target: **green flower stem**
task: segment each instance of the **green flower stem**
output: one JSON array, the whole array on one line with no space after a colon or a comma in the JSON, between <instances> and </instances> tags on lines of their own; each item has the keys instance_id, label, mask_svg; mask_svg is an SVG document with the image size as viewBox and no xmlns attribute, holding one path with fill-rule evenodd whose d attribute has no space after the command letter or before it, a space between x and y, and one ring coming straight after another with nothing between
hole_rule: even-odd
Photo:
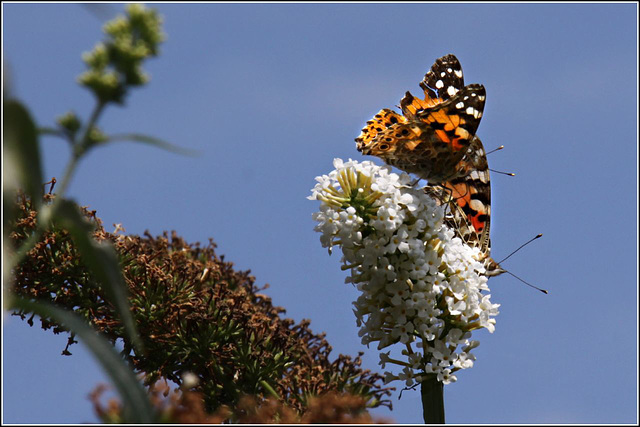
<instances>
[{"instance_id":1,"label":"green flower stem","mask_svg":"<svg viewBox=\"0 0 640 427\"><path fill-rule=\"evenodd\" d=\"M74 158L71 162L76 161L84 155L87 151L91 147L92 141L90 137L91 133L95 126L101 113L106 105L106 101L99 100L95 107L91 115L82 137L79 142L75 144L74 154ZM74 168L70 170L67 168L67 172L73 172L73 169L76 169L74 164ZM63 181L63 189L66 188L64 180ZM71 174L67 177L70 178Z\"/></svg>"},{"instance_id":2,"label":"green flower stem","mask_svg":"<svg viewBox=\"0 0 640 427\"><path fill-rule=\"evenodd\" d=\"M421 384L421 393L423 409L423 417L425 424L445 424L445 417L443 391L444 384L438 380L436 375L429 375Z\"/></svg>"}]
</instances>

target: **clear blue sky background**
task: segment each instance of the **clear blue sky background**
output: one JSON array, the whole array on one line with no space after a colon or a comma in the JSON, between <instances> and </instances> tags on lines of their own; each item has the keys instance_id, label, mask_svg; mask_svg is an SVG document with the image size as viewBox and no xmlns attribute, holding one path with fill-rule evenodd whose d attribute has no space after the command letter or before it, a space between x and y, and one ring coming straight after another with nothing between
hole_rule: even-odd
<instances>
[{"instance_id":1,"label":"clear blue sky background","mask_svg":"<svg viewBox=\"0 0 640 427\"><path fill-rule=\"evenodd\" d=\"M251 269L258 284L270 283L267 293L297 321L308 317L315 332L325 331L336 355L366 350L365 367L378 371L376 350L361 346L350 305L358 291L343 282L339 251L331 256L320 245L311 216L318 203L307 200L316 176L331 171L333 157L363 159L353 141L366 121L381 108L395 106L407 89L419 93L418 83L436 58L452 52L461 60L467 83L483 83L487 90L487 105L478 133L488 150L504 144L507 148L488 157L492 168L516 173L515 178L493 174L492 238L494 258L499 259L539 232L545 236L504 263L514 273L551 291L546 297L506 275L491 279L492 299L501 305L495 334L479 333L476 366L459 374L457 383L445 387L446 420L451 423L637 423L637 76L637 4L611 4L158 4L168 36L160 57L145 66L153 78L146 88L134 91L123 108L109 108L100 123L105 132L143 132L201 152L198 158L183 157L146 146L122 143L93 151L81 166L69 192L79 202L97 210L107 229L120 222L129 234L175 230L191 242L215 238L219 251L240 270ZM53 125L55 117L71 108L86 118L95 100L74 81L85 68L79 55L103 38L100 25L123 6L101 7L108 13L101 19L79 4L3 4L3 55L15 94L28 105L39 125ZM96 422L87 394L106 377L80 344L71 358L59 355L67 340L5 315L3 333L3 422L38 423ZM392 413L383 408L374 413L404 423L422 422L419 392L408 391L398 400L399 383ZM59 176L69 154L67 146L57 139L42 139L46 177Z\"/></svg>"}]
</instances>

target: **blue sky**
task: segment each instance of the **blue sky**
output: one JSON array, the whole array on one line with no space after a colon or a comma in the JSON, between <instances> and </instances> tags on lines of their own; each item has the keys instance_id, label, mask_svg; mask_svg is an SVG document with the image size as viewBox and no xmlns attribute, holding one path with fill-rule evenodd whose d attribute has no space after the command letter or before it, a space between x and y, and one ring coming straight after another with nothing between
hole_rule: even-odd
<instances>
[{"instance_id":1,"label":"blue sky","mask_svg":"<svg viewBox=\"0 0 640 427\"><path fill-rule=\"evenodd\" d=\"M492 254L498 260L538 233L545 236L506 261L505 268L551 292L546 297L504 274L489 281L493 301L501 304L495 333L479 332L475 367L459 373L458 382L444 387L447 423L637 423L637 299L638 11L634 4L157 4L169 38L161 47L161 56L145 66L152 78L147 88L132 91L124 108L109 108L99 123L106 132L137 132L153 135L202 153L198 158L184 157L149 147L122 143L93 151L81 165L70 188L70 196L96 210L109 231L119 222L132 234L175 230L191 242L214 239L221 253L240 270L251 269L258 285L270 283L267 293L297 321L308 317L315 332L326 332L335 353L352 354L365 350L365 367L377 371L377 351L361 346L351 307L358 291L345 284L338 251L330 257L320 243L311 216L318 203L306 199L317 175L330 172L334 157L381 161L357 153L354 140L364 123L382 107L394 107L407 90L419 93L418 83L436 58L451 52L460 59L467 83L483 83L488 97L478 134L488 151L504 144L506 148L488 157L491 168L517 173L515 177L492 174ZM50 126L57 116L71 109L86 118L93 105L92 96L74 82L84 68L80 55L102 39L101 24L123 8L112 4L101 19L79 4L3 4L3 55L15 95L28 105L39 125ZM7 423L69 423L97 421L86 395L106 377L80 344L69 358L59 355L67 340L7 316L3 317L3 421ZM394 412L379 409L374 413L405 424L422 422L419 392L393 395ZM70 152L61 140L42 138L46 177L60 176Z\"/></svg>"}]
</instances>

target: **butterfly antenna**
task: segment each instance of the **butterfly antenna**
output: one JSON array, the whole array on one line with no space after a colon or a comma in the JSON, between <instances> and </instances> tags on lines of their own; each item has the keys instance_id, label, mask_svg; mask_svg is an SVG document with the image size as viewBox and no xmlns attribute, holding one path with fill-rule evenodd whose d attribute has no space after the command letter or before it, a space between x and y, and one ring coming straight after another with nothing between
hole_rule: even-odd
<instances>
[{"instance_id":1,"label":"butterfly antenna","mask_svg":"<svg viewBox=\"0 0 640 427\"><path fill-rule=\"evenodd\" d=\"M515 174L513 173L506 172L494 170L495 169L488 169L493 172L510 176L515 176ZM497 151L504 149L504 145L502 145L486 153L488 155Z\"/></svg>"},{"instance_id":2,"label":"butterfly antenna","mask_svg":"<svg viewBox=\"0 0 640 427\"><path fill-rule=\"evenodd\" d=\"M505 270L503 271L509 274L523 283L545 294L546 294L550 293L546 290L533 285L527 282L526 281L507 270Z\"/></svg>"},{"instance_id":3,"label":"butterfly antenna","mask_svg":"<svg viewBox=\"0 0 640 427\"><path fill-rule=\"evenodd\" d=\"M545 294L550 293L546 290L531 284L507 270L502 269L507 273L520 281L525 284ZM499 265L521 249L525 246L537 239L542 237L542 232L523 244L502 260L498 263Z\"/></svg>"},{"instance_id":4,"label":"butterfly antenna","mask_svg":"<svg viewBox=\"0 0 640 427\"><path fill-rule=\"evenodd\" d=\"M515 176L515 173L512 173L500 171L492 169L488 169L492 172L494 172L500 174L511 176Z\"/></svg>"},{"instance_id":5,"label":"butterfly antenna","mask_svg":"<svg viewBox=\"0 0 640 427\"><path fill-rule=\"evenodd\" d=\"M521 249L530 243L539 238L542 237L542 233L541 233L536 236L520 246L506 257L499 262L497 263L500 264L509 258Z\"/></svg>"},{"instance_id":6,"label":"butterfly antenna","mask_svg":"<svg viewBox=\"0 0 640 427\"><path fill-rule=\"evenodd\" d=\"M498 147L493 150L490 151L486 153L487 155L500 150L504 149L504 145L502 145Z\"/></svg>"}]
</instances>

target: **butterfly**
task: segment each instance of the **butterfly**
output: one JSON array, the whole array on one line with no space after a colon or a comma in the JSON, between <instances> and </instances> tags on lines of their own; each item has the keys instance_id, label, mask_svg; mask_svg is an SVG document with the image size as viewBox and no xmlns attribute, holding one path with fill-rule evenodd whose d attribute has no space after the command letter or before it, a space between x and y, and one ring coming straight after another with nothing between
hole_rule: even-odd
<instances>
[{"instance_id":1,"label":"butterfly","mask_svg":"<svg viewBox=\"0 0 640 427\"><path fill-rule=\"evenodd\" d=\"M489 169L485 151L481 141L475 134L482 116L486 96L484 86L476 84L465 86L461 65L454 55L450 54L437 59L420 84L424 94L424 99L414 97L409 91L400 101L401 115L389 109L383 109L369 121L356 140L358 150L365 154L376 155L391 165L429 181L425 191L447 207L446 222L467 245L480 248L479 260L485 265L485 275L494 276L506 272L490 256L490 230L491 196Z\"/></svg>"}]
</instances>

